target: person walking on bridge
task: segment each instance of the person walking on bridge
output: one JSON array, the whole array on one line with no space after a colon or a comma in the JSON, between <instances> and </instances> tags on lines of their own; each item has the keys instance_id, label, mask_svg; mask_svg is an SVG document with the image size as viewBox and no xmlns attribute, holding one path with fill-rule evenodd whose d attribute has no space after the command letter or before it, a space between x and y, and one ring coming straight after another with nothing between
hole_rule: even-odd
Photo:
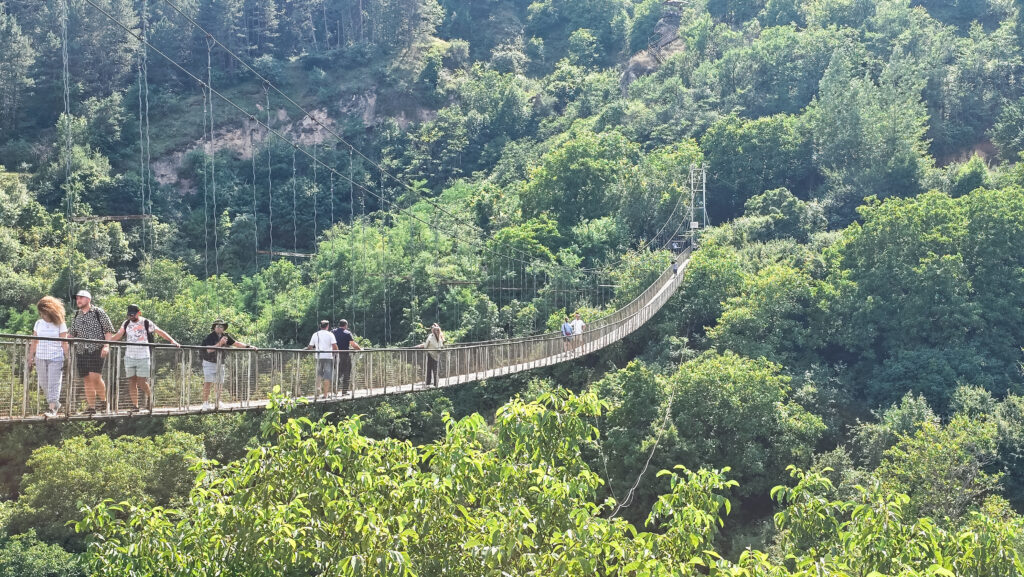
<instances>
[{"instance_id":1,"label":"person walking on bridge","mask_svg":"<svg viewBox=\"0 0 1024 577\"><path fill-rule=\"evenodd\" d=\"M439 387L439 374L438 370L439 358L439 354L445 343L445 338L441 329L436 322L431 327L430 333L424 343L416 346L416 348L425 348L427 353L427 358L425 386L431 386L431 380L433 376L434 387Z\"/></svg>"},{"instance_id":2,"label":"person walking on bridge","mask_svg":"<svg viewBox=\"0 0 1024 577\"><path fill-rule=\"evenodd\" d=\"M571 325L574 343L573 348L576 349L583 344L584 337L584 333L586 329L586 323L582 320L579 312L576 312L574 316L574 320L570 323Z\"/></svg>"},{"instance_id":3,"label":"person walking on bridge","mask_svg":"<svg viewBox=\"0 0 1024 577\"><path fill-rule=\"evenodd\" d=\"M572 325L568 316L565 316L561 328L561 332L563 343L563 351L567 357L572 348L573 342L573 330Z\"/></svg>"},{"instance_id":4,"label":"person walking on bridge","mask_svg":"<svg viewBox=\"0 0 1024 577\"><path fill-rule=\"evenodd\" d=\"M352 367L352 353L346 351L355 350L362 350L362 348L355 340L354 334L350 331L348 322L345 318L338 321L338 328L333 331L339 351L344 351L340 354L339 363L339 371L340 391L342 395L349 391L350 387Z\"/></svg>"},{"instance_id":5,"label":"person walking on bridge","mask_svg":"<svg viewBox=\"0 0 1024 577\"><path fill-rule=\"evenodd\" d=\"M223 353L221 349L233 347L237 348L256 349L256 347L241 342L225 332L229 325L226 321L218 319L211 325L212 332L202 341L202 346L206 347L201 353L204 378L202 412L212 409L209 400L212 387L216 384L219 394L220 388L224 381Z\"/></svg>"},{"instance_id":6,"label":"person walking on bridge","mask_svg":"<svg viewBox=\"0 0 1024 577\"><path fill-rule=\"evenodd\" d=\"M142 407L153 410L153 395L148 383L151 371L151 353L149 345L154 342L154 335L158 335L176 347L181 347L173 338L148 319L140 315L140 306L133 304L127 307L125 320L117 333L107 340L118 341L124 336L129 344L125 349L124 360L125 375L128 379L128 389L134 411L140 411L140 390L142 395Z\"/></svg>"},{"instance_id":7,"label":"person walking on bridge","mask_svg":"<svg viewBox=\"0 0 1024 577\"><path fill-rule=\"evenodd\" d=\"M67 342L49 341L41 341L33 339L30 344L28 362L30 369L34 366L37 372L39 386L45 393L49 407L47 416L55 418L61 406L60 397L63 376L63 363L69 355L69 348ZM68 329L65 323L65 311L63 302L53 296L44 296L36 305L40 317L36 322L33 329L33 336L67 338Z\"/></svg>"},{"instance_id":8,"label":"person walking on bridge","mask_svg":"<svg viewBox=\"0 0 1024 577\"><path fill-rule=\"evenodd\" d=\"M106 389L101 374L105 360L109 353L109 345L93 342L76 342L75 347L78 374L83 379L88 413L105 412L107 408ZM107 313L100 308L93 305L91 293L86 290L81 290L75 295L77 311L73 319L69 336L75 338L102 341L109 339L114 334L114 329Z\"/></svg>"},{"instance_id":9,"label":"person walking on bridge","mask_svg":"<svg viewBox=\"0 0 1024 577\"><path fill-rule=\"evenodd\" d=\"M322 384L322 392L324 397L328 397L331 392L331 384L333 377L334 351L339 350L335 336L329 329L330 325L329 320L322 320L318 331L312 335L306 350L317 350L316 357L316 377Z\"/></svg>"}]
</instances>

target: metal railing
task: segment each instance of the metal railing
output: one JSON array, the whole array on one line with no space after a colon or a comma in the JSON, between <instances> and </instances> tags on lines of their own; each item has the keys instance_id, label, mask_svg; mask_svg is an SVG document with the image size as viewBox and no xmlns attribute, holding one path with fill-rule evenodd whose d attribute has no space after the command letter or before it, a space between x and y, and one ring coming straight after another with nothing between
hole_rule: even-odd
<instances>
[{"instance_id":1,"label":"metal railing","mask_svg":"<svg viewBox=\"0 0 1024 577\"><path fill-rule=\"evenodd\" d=\"M431 352L415 348L392 348L334 352L327 362L331 372L327 394L323 393L323 364L318 368L317 350L220 348L215 354L216 375L204 376L202 358L209 349L199 346L143 345L75 339L52 339L19 335L0 334L0 422L26 422L60 419L94 419L146 415L175 415L264 409L275 386L281 395L317 403L412 392L434 386L444 387L521 372L560 363L607 347L643 326L676 292L690 259L690 248L676 256L678 274L669 267L657 280L626 306L588 324L584 334L565 339L560 332L505 340L450 345L436 352L436 384L424 381ZM55 415L47 415L48 401L28 361L31 341L68 341L70 351L65 360L59 397L61 406ZM101 370L106 403L97 403L96 412L90 411L84 382L78 371L79 348L102 343L111 346ZM152 391L152 402L136 409L125 372L125 357L129 346L150 348L150 374L148 383ZM203 409L203 388L210 381L209 408Z\"/></svg>"}]
</instances>

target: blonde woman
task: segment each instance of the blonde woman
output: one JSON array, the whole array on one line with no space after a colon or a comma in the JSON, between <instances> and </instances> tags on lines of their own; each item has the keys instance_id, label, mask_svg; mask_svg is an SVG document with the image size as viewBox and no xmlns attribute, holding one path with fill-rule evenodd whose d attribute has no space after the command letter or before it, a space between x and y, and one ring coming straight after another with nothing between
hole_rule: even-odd
<instances>
[{"instance_id":1,"label":"blonde woman","mask_svg":"<svg viewBox=\"0 0 1024 577\"><path fill-rule=\"evenodd\" d=\"M433 376L433 387L439 387L439 375L438 370L439 354L445 343L445 338L441 329L437 323L434 323L425 343L419 345L415 348L425 348L427 351L427 362L425 386L431 386L431 380Z\"/></svg>"},{"instance_id":2,"label":"blonde woman","mask_svg":"<svg viewBox=\"0 0 1024 577\"><path fill-rule=\"evenodd\" d=\"M63 375L63 364L68 355L68 343L64 342L32 339L29 350L29 365L36 368L39 386L45 393L49 407L47 416L56 416L61 406L60 398ZM33 331L33 337L68 338L68 329L65 323L65 311L63 302L53 296L45 296L37 302L37 310L40 318L36 321Z\"/></svg>"}]
</instances>

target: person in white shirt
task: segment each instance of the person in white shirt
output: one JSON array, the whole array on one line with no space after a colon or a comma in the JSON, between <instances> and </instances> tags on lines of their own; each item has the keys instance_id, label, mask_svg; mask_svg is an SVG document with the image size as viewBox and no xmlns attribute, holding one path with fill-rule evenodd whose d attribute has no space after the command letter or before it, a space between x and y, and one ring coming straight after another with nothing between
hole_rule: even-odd
<instances>
[{"instance_id":1,"label":"person in white shirt","mask_svg":"<svg viewBox=\"0 0 1024 577\"><path fill-rule=\"evenodd\" d=\"M322 383L322 392L325 397L330 396L331 383L333 379L333 351L339 350L336 338L330 331L330 322L323 319L320 323L320 330L313 334L306 350L317 350L316 355L317 359L316 376Z\"/></svg>"},{"instance_id":2,"label":"person in white shirt","mask_svg":"<svg viewBox=\"0 0 1024 577\"><path fill-rule=\"evenodd\" d=\"M586 324L582 321L580 313L576 312L574 316L574 320L570 323L572 330L574 345L574 349L579 347L583 342L583 335L586 329Z\"/></svg>"},{"instance_id":3,"label":"person in white shirt","mask_svg":"<svg viewBox=\"0 0 1024 577\"><path fill-rule=\"evenodd\" d=\"M61 407L60 398L63 375L63 365L69 351L67 342L42 340L33 339L30 344L28 361L30 368L35 367L38 377L39 387L44 390L49 407L47 416L55 417ZM68 338L68 329L65 323L65 311L63 302L53 296L44 296L36 305L40 317L34 325L33 336L55 338Z\"/></svg>"},{"instance_id":4,"label":"person in white shirt","mask_svg":"<svg viewBox=\"0 0 1024 577\"><path fill-rule=\"evenodd\" d=\"M151 354L149 346L138 344L134 346L130 345L125 348L124 360L125 374L128 379L128 389L132 404L132 410L136 411L140 410L140 390L143 395L143 406L151 410L153 403L152 392L147 381L151 372ZM158 327L148 319L140 315L140 306L132 304L127 307L126 315L127 319L121 326L120 330L107 340L118 341L125 336L128 343L143 343L147 345L152 342L152 334L158 335L176 347L180 345L168 334Z\"/></svg>"},{"instance_id":5,"label":"person in white shirt","mask_svg":"<svg viewBox=\"0 0 1024 577\"><path fill-rule=\"evenodd\" d=\"M433 379L433 387L439 387L439 373L438 369L440 350L444 347L445 339L443 332L436 322L431 327L431 331L424 343L416 346L416 348L423 348L427 349L427 358L425 386L430 386Z\"/></svg>"}]
</instances>

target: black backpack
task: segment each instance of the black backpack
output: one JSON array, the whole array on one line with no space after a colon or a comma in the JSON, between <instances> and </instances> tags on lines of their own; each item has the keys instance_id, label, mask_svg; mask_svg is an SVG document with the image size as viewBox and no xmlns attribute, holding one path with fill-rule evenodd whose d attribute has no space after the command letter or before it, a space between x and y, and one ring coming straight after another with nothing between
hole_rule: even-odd
<instances>
[{"instance_id":1,"label":"black backpack","mask_svg":"<svg viewBox=\"0 0 1024 577\"><path fill-rule=\"evenodd\" d=\"M149 343L154 343L154 336L150 329L150 323L148 319L144 318L143 321L146 336ZM122 330L126 331L128 325L131 320L125 320L122 326Z\"/></svg>"}]
</instances>

